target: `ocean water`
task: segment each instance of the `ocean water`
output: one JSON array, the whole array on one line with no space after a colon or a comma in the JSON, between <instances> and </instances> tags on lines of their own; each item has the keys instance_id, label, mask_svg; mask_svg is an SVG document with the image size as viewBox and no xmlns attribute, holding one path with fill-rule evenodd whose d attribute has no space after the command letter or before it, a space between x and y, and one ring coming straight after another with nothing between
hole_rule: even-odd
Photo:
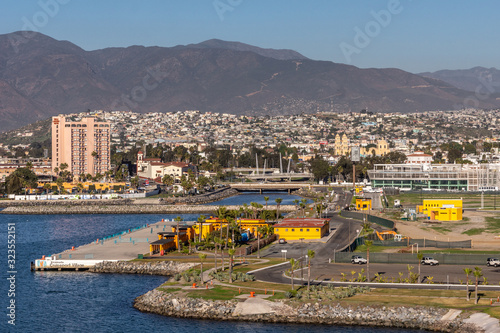
<instances>
[{"instance_id":1,"label":"ocean water","mask_svg":"<svg viewBox=\"0 0 500 333\"><path fill-rule=\"evenodd\" d=\"M304 332L361 332L365 333L386 332L418 332L414 330L396 330L384 328L298 325L265 324L238 322L226 322L172 318L139 312L132 306L134 298L156 287L165 281L165 277L136 275L104 274L96 274L84 272L30 272L30 262L44 255L54 254L75 246L86 244L96 239L138 226L164 219L172 219L178 216L165 214L153 215L0 215L0 264L1 269L0 288L0 332L168 332L270 332L277 333ZM8 234L9 226L15 228L15 274L9 274L8 260ZM11 299L15 299L15 326L8 323L9 305ZM10 275L15 275L14 290L7 279ZM181 215L186 220L196 220L198 215ZM9 289L15 293L14 297L9 296ZM240 197L234 197L235 202Z\"/></svg>"}]
</instances>

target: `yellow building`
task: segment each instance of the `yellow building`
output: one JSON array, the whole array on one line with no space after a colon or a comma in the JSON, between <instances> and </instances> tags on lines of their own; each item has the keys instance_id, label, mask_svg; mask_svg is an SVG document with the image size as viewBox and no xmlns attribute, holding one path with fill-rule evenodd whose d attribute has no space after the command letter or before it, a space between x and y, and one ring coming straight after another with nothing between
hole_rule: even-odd
<instances>
[{"instance_id":1,"label":"yellow building","mask_svg":"<svg viewBox=\"0 0 500 333\"><path fill-rule=\"evenodd\" d=\"M371 210L372 208L372 203L370 198L356 198L356 210Z\"/></svg>"},{"instance_id":2,"label":"yellow building","mask_svg":"<svg viewBox=\"0 0 500 333\"><path fill-rule=\"evenodd\" d=\"M206 238L208 234L214 231L219 230L227 226L228 222L226 219L220 219L217 217L211 217L205 220L201 225L202 239ZM243 233L245 231L255 235L258 228L274 224L267 222L263 219L239 219L235 222L239 225ZM194 231L198 238L200 233L200 224L198 223L193 226Z\"/></svg>"},{"instance_id":3,"label":"yellow building","mask_svg":"<svg viewBox=\"0 0 500 333\"><path fill-rule=\"evenodd\" d=\"M84 190L89 191L90 188L92 188L96 191L106 191L111 190L120 191L125 190L129 186L124 182L103 182L105 183L97 182L82 182L83 188ZM78 183L70 182L63 182L63 186L65 190L71 193L74 188L77 192L79 191L78 187ZM48 183L51 187L51 189L58 189L58 185L54 182ZM37 187L42 188L47 183L39 182Z\"/></svg>"},{"instance_id":4,"label":"yellow building","mask_svg":"<svg viewBox=\"0 0 500 333\"><path fill-rule=\"evenodd\" d=\"M385 155L390 152L388 142L384 139L380 139L382 140L377 140L376 146L374 147L367 148L365 147L361 147L360 152L361 156L372 156L373 154L376 156L381 156Z\"/></svg>"},{"instance_id":5,"label":"yellow building","mask_svg":"<svg viewBox=\"0 0 500 333\"><path fill-rule=\"evenodd\" d=\"M423 205L417 206L418 212L427 215L430 220L449 221L458 221L462 220L463 203L463 199L423 199Z\"/></svg>"},{"instance_id":6,"label":"yellow building","mask_svg":"<svg viewBox=\"0 0 500 333\"><path fill-rule=\"evenodd\" d=\"M316 218L295 218L293 219L285 219L281 222L274 225L274 231L278 238L282 238L288 240L313 239L319 239L328 234L329 230L329 218L322 219Z\"/></svg>"},{"instance_id":7,"label":"yellow building","mask_svg":"<svg viewBox=\"0 0 500 333\"><path fill-rule=\"evenodd\" d=\"M346 156L350 153L350 149L349 148L350 142L345 133L344 133L341 138L339 134L336 135L334 145L335 155L342 155Z\"/></svg>"}]
</instances>

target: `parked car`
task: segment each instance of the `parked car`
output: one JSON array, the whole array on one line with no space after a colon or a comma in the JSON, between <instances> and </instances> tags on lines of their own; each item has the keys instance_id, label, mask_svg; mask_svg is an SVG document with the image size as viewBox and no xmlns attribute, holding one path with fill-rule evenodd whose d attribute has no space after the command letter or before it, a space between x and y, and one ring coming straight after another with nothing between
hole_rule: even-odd
<instances>
[{"instance_id":1,"label":"parked car","mask_svg":"<svg viewBox=\"0 0 500 333\"><path fill-rule=\"evenodd\" d=\"M279 245L280 244L286 244L287 243L286 240L287 239L281 238L278 240Z\"/></svg>"},{"instance_id":2,"label":"parked car","mask_svg":"<svg viewBox=\"0 0 500 333\"><path fill-rule=\"evenodd\" d=\"M421 264L425 265L429 265L433 266L434 265L438 265L439 263L439 262L431 257L423 257L421 261Z\"/></svg>"},{"instance_id":3,"label":"parked car","mask_svg":"<svg viewBox=\"0 0 500 333\"><path fill-rule=\"evenodd\" d=\"M353 257L352 255L351 262L353 264L367 264L367 259L364 258L358 255L354 255Z\"/></svg>"},{"instance_id":4,"label":"parked car","mask_svg":"<svg viewBox=\"0 0 500 333\"><path fill-rule=\"evenodd\" d=\"M492 266L496 267L500 266L500 260L497 258L488 258L487 261L487 266Z\"/></svg>"}]
</instances>

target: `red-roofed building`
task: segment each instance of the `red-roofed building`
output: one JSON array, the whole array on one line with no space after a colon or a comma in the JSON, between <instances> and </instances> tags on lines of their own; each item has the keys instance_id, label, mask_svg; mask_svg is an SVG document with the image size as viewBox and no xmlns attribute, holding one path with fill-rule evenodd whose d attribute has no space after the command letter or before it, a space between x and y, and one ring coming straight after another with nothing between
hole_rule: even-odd
<instances>
[{"instance_id":1,"label":"red-roofed building","mask_svg":"<svg viewBox=\"0 0 500 333\"><path fill-rule=\"evenodd\" d=\"M182 175L187 175L190 169L196 176L196 167L192 164L181 162L169 162L163 163L160 158L143 158L143 153L139 151L137 162L137 175L141 178L154 180L159 178L160 180L165 175L171 175L176 181L180 181Z\"/></svg>"},{"instance_id":2,"label":"red-roofed building","mask_svg":"<svg viewBox=\"0 0 500 333\"><path fill-rule=\"evenodd\" d=\"M291 218L289 219L285 219L278 223L273 226L275 234L277 234L279 238L283 238L287 240L314 239L319 239L323 237L328 234L329 230L329 226L330 218Z\"/></svg>"}]
</instances>

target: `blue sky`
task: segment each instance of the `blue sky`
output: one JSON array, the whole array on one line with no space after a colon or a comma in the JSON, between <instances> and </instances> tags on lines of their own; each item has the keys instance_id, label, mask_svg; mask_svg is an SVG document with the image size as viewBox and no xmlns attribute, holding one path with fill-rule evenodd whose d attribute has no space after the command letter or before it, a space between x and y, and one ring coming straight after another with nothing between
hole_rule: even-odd
<instances>
[{"instance_id":1,"label":"blue sky","mask_svg":"<svg viewBox=\"0 0 500 333\"><path fill-rule=\"evenodd\" d=\"M312 59L346 63L363 68L374 67L380 68L395 67L415 73L445 69L462 69L479 66L500 68L500 45L497 34L500 29L500 1L492 0L463 1L459 0L309 0L153 0L145 1L119 0L45 0L33 1L3 0L0 16L0 35L28 27L57 39L70 41L86 50L117 46L124 47L132 45L159 46L172 46L196 43L213 38L242 42L266 48L282 48L293 49Z\"/></svg>"}]
</instances>

